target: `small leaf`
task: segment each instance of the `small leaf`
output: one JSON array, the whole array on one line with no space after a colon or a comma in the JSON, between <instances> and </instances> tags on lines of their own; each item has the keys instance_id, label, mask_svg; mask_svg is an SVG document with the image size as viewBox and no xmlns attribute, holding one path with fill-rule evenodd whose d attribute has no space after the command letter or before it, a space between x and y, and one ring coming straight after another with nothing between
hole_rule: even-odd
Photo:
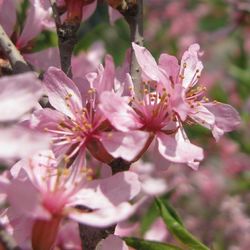
<instances>
[{"instance_id":1,"label":"small leaf","mask_svg":"<svg viewBox=\"0 0 250 250\"><path fill-rule=\"evenodd\" d=\"M159 242L153 241L149 241L137 238L131 237L126 237L122 239L126 242L126 244L136 249L137 250L182 250L182 249L176 246Z\"/></svg>"},{"instance_id":2,"label":"small leaf","mask_svg":"<svg viewBox=\"0 0 250 250\"><path fill-rule=\"evenodd\" d=\"M140 225L141 230L141 234L144 235L149 229L156 219L160 216L159 211L154 201L150 206L146 212L143 216L141 220L141 227ZM165 200L166 200L170 198L175 191L175 189L172 189L170 190L162 196L160 197ZM181 225L182 223L178 215L175 211L172 211L173 214L172 214ZM168 206L170 206L169 203ZM172 209L170 208L169 208L170 210Z\"/></svg>"},{"instance_id":3,"label":"small leaf","mask_svg":"<svg viewBox=\"0 0 250 250\"><path fill-rule=\"evenodd\" d=\"M163 201L161 200L156 198L155 200L161 215L166 225L171 233L181 242L189 248L187 249L194 250L209 250L209 248L207 247L197 239L189 232L185 229L185 227L180 224L172 215L167 206L165 206Z\"/></svg>"}]
</instances>

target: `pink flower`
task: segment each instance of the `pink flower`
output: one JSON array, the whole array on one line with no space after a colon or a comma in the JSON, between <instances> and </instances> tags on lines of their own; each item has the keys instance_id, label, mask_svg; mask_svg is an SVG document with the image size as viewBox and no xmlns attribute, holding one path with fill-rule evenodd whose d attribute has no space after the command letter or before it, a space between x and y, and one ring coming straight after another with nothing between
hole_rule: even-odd
<instances>
[{"instance_id":1,"label":"pink flower","mask_svg":"<svg viewBox=\"0 0 250 250\"><path fill-rule=\"evenodd\" d=\"M202 160L203 156L202 149L190 143L185 134L184 130L180 130L178 123L174 122L172 118L168 103L168 96L166 90L164 89L157 92L150 93L149 89L145 88L142 100L138 100L135 96L130 100L131 104L129 106L129 101L127 97L123 97L111 92L104 92L101 96L101 103L99 106L110 122L115 128L121 131L135 131L139 130L146 131L150 136L144 149L144 152L154 138L156 138L157 148L161 155L166 159L173 162L188 163L191 167L196 168L199 160Z\"/></svg>"},{"instance_id":2,"label":"pink flower","mask_svg":"<svg viewBox=\"0 0 250 250\"><path fill-rule=\"evenodd\" d=\"M10 76L2 77L0 80L0 122L5 122L10 121L17 120L23 115L28 112L32 110L37 103L39 98L42 96L42 91L41 82L36 78L35 74L31 73L25 73L14 76Z\"/></svg>"},{"instance_id":3,"label":"pink flower","mask_svg":"<svg viewBox=\"0 0 250 250\"><path fill-rule=\"evenodd\" d=\"M133 43L133 47L138 61L143 71L144 79L158 82L161 87L166 89L169 96L169 105L175 119L176 119L180 122L196 122L212 130L213 135L217 141L224 132L229 132L237 128L240 123L240 117L237 111L232 107L230 105L216 102L209 102L207 98L204 96L205 88L198 85L198 82L203 66L202 62L198 59L200 46L196 44L191 45L188 50L184 53L181 61L181 65L178 64L178 60L173 56L166 54L161 54L158 65L148 50Z\"/></svg>"},{"instance_id":4,"label":"pink flower","mask_svg":"<svg viewBox=\"0 0 250 250\"><path fill-rule=\"evenodd\" d=\"M93 180L89 169L80 165L81 159L77 158L76 163L76 167L69 169L62 165L58 165L51 152L42 152L27 160L23 160L17 163L11 170L13 178L6 188L7 200L10 205L8 212L9 218L14 230L14 235L21 243L31 237L33 247L37 246L46 248L54 244L58 229L63 218L68 218L74 221L96 227L105 227L114 224L127 218L134 212L138 205L131 205L128 201L134 198L140 192L140 184L136 174L129 172L120 173L105 179L97 180ZM26 227L21 230L22 225Z\"/></svg>"},{"instance_id":5,"label":"pink flower","mask_svg":"<svg viewBox=\"0 0 250 250\"><path fill-rule=\"evenodd\" d=\"M0 160L10 159L24 157L36 152L38 150L44 149L48 148L50 138L45 133L41 133L21 126L16 124L23 116L29 112L38 104L38 100L42 94L42 89L39 81L33 73L25 73L14 76L2 77L0 80L0 126L2 122L5 126L0 128Z\"/></svg>"},{"instance_id":6,"label":"pink flower","mask_svg":"<svg viewBox=\"0 0 250 250\"><path fill-rule=\"evenodd\" d=\"M112 59L107 56L105 70L101 67L98 73L92 73L87 75L87 79L78 79L77 85L60 70L55 68L50 68L45 75L44 80L45 88L49 98L50 104L57 110L47 109L41 110L34 113L34 118L31 122L31 126L45 130L53 135L53 149L57 157L64 156L66 161L72 160L78 155L84 155L85 149L88 148L92 155L104 162L110 163L115 158L122 157L124 160L131 161L136 157L144 146L148 138L147 133L140 131L134 131L122 132L113 130L106 118L98 107L99 97L103 90L112 91L114 84L115 73Z\"/></svg>"},{"instance_id":7,"label":"pink flower","mask_svg":"<svg viewBox=\"0 0 250 250\"><path fill-rule=\"evenodd\" d=\"M29 0L29 7L27 11L27 16L24 25L23 29L19 32L15 30L17 12L21 1L9 0L0 0L0 10L1 14L0 18L0 22L8 35L13 38L13 42L23 55L26 60L30 63L36 67L40 69L46 69L48 66L48 62L50 62L50 65L59 66L59 60L54 60L59 58L59 56L54 58L54 55L59 54L56 48L51 48L40 51L33 54L30 50L32 46L33 41L42 31L46 29L50 29L55 27L53 18L52 17L52 10L49 1L39 0ZM14 33L15 31L15 36L10 36ZM40 56L40 61L36 57ZM42 59L43 62L41 62L41 57Z\"/></svg>"}]
</instances>

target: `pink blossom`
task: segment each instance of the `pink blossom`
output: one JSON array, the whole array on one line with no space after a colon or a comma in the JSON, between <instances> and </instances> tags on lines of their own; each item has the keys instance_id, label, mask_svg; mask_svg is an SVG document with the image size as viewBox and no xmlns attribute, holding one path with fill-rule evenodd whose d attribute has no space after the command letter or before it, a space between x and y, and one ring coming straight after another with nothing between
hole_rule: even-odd
<instances>
[{"instance_id":1,"label":"pink blossom","mask_svg":"<svg viewBox=\"0 0 250 250\"><path fill-rule=\"evenodd\" d=\"M90 150L91 154L101 161L109 163L115 158L120 157L128 161L132 161L137 156L144 146L148 138L146 133L142 131L134 131L122 132L113 130L106 118L98 107L99 95L103 90L112 91L114 84L115 73L112 58L106 57L106 65L104 69L101 67L98 73L92 73L87 75L87 79L80 79L77 85L60 70L55 68L50 68L45 75L44 80L45 89L48 95L50 103L56 110L48 109L41 110L34 113L34 118L31 122L31 126L45 130L53 135L53 149L57 157L62 155L68 161L79 155L84 155L86 147Z\"/></svg>"},{"instance_id":2,"label":"pink blossom","mask_svg":"<svg viewBox=\"0 0 250 250\"><path fill-rule=\"evenodd\" d=\"M143 99L139 101L135 96L131 101L133 106L130 106L127 98L119 96L111 92L104 92L101 96L101 101L100 108L114 127L121 131L141 130L149 132L150 137L147 144L147 148L151 141L156 138L157 147L161 155L166 159L173 162L188 163L192 168L197 168L199 160L202 160L203 156L202 149L190 143L186 136L184 131L179 130L178 124L172 121L172 118L169 114L168 97L165 90L158 93L149 93L149 89L145 89Z\"/></svg>"},{"instance_id":3,"label":"pink blossom","mask_svg":"<svg viewBox=\"0 0 250 250\"><path fill-rule=\"evenodd\" d=\"M4 126L0 127L0 161L4 160L25 157L39 150L48 148L50 138L44 133L38 132L21 126L14 123L19 121L22 117L33 109L37 104L39 99L43 93L40 82L33 73L25 73L14 76L2 77L0 80L0 114L1 112L0 123L4 123Z\"/></svg>"},{"instance_id":4,"label":"pink blossom","mask_svg":"<svg viewBox=\"0 0 250 250\"><path fill-rule=\"evenodd\" d=\"M78 222L97 227L105 227L114 224L127 218L134 212L138 205L130 205L128 201L134 198L140 192L140 184L136 174L129 172L119 173L106 179L96 180L92 179L91 172L87 168L80 165L81 160L79 155L75 163L77 167L68 169L63 165L58 165L51 152L42 152L27 160L23 160L17 163L11 170L13 178L6 188L7 199L10 206L9 210L10 222L14 229L14 236L22 241L29 235L32 240L33 247L39 244L46 246L53 243L61 222L63 218L68 218ZM23 227L25 222L27 229L18 230L19 226ZM46 236L42 237L43 232ZM48 237L51 234L55 235Z\"/></svg>"},{"instance_id":5,"label":"pink blossom","mask_svg":"<svg viewBox=\"0 0 250 250\"><path fill-rule=\"evenodd\" d=\"M148 50L135 44L133 44L136 56L143 72L144 79L158 82L161 87L167 90L169 97L169 105L174 114L174 118L182 122L188 123L189 121L198 123L212 130L213 135L217 141L224 132L230 132L238 127L241 119L237 111L232 107L230 105L216 102L211 102L204 96L205 88L198 85L198 82L203 66L202 62L198 59L200 46L196 44L191 45L187 51L183 55L180 67L176 58L167 54L161 54L158 65Z\"/></svg>"},{"instance_id":6,"label":"pink blossom","mask_svg":"<svg viewBox=\"0 0 250 250\"><path fill-rule=\"evenodd\" d=\"M57 50L53 48L46 49L41 52L36 52L34 56L30 53L30 49L32 46L32 42L43 30L47 29L51 29L55 27L54 22L52 16L52 10L49 1L45 0L29 0L29 7L27 11L27 16L25 21L24 26L21 32L16 32L13 42L16 46L21 52L26 60L35 66L40 69L46 69L49 61L51 65L58 66L58 60L55 61L51 54L56 54ZM10 36L14 33L14 29L16 24L16 17L18 9L22 1L8 0L0 0L0 12L1 10L0 22L8 35ZM35 57L40 55L40 60ZM53 58L53 61L50 59Z\"/></svg>"},{"instance_id":7,"label":"pink blossom","mask_svg":"<svg viewBox=\"0 0 250 250\"><path fill-rule=\"evenodd\" d=\"M38 100L42 94L42 89L40 81L36 77L33 73L26 73L13 76L8 76L0 78L0 111L1 115L0 118L0 122L15 120L18 120L21 116L30 111L36 105Z\"/></svg>"}]
</instances>

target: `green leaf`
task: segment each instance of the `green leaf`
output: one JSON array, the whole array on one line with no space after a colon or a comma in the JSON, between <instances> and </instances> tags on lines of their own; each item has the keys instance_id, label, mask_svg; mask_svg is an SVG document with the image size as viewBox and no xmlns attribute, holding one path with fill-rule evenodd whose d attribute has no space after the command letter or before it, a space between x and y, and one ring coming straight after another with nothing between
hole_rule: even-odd
<instances>
[{"instance_id":1,"label":"green leaf","mask_svg":"<svg viewBox=\"0 0 250 250\"><path fill-rule=\"evenodd\" d=\"M168 202L166 199L165 201L163 201L164 204L166 208L170 214L180 225L184 226L182 221L181 220L180 216L178 214L174 209Z\"/></svg>"},{"instance_id":2,"label":"green leaf","mask_svg":"<svg viewBox=\"0 0 250 250\"><path fill-rule=\"evenodd\" d=\"M141 219L141 227L140 225L141 230L141 234L144 235L149 229L154 222L160 215L157 207L155 203L156 202L153 202L148 209ZM165 200L170 198L173 193L175 192L175 189L171 189L165 194L161 198ZM172 210L173 214L172 214L179 222L181 225L182 223L179 217L174 210L173 212ZM170 210L172 209L170 208L169 208Z\"/></svg>"},{"instance_id":3,"label":"green leaf","mask_svg":"<svg viewBox=\"0 0 250 250\"><path fill-rule=\"evenodd\" d=\"M153 241L149 241L137 238L131 237L126 237L122 239L126 242L126 244L136 249L137 250L182 250L182 249L176 246L159 242Z\"/></svg>"},{"instance_id":4,"label":"green leaf","mask_svg":"<svg viewBox=\"0 0 250 250\"><path fill-rule=\"evenodd\" d=\"M209 250L209 248L207 247L197 239L189 232L185 229L185 227L180 224L172 215L170 211L168 210L168 206L165 206L165 200L164 203L161 199L155 198L156 204L165 223L171 233L181 242L189 248L187 249L194 250Z\"/></svg>"}]
</instances>

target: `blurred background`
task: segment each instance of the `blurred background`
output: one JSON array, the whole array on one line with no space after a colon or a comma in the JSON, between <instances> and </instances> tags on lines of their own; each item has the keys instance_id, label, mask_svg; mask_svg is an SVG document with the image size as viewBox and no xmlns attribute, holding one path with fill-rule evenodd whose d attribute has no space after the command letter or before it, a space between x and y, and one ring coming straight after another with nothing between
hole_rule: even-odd
<instances>
[{"instance_id":1,"label":"blurred background","mask_svg":"<svg viewBox=\"0 0 250 250\"><path fill-rule=\"evenodd\" d=\"M202 73L200 83L207 87L210 99L232 104L240 113L242 118L242 124L239 130L226 135L217 144L209 131L199 126L189 126L185 128L194 143L203 147L205 151L205 158L197 172L183 165L173 165L160 176L168 187L161 195L169 197L173 205L179 213L184 223L191 232L213 249L249 250L250 248L250 144L250 1L232 0L145 0L145 45L156 58L163 52L174 55L181 59L182 54L191 43L199 43L203 52L201 59L205 65ZM122 64L126 51L129 46L129 31L125 21L121 18L111 26L106 5L100 0L97 10L86 22L82 23L79 33L79 42L75 49L75 54L88 50L93 43L101 40L107 52L113 56L117 65ZM154 207L150 205L142 211L143 219L130 225L130 232L140 237L169 242L173 240L158 217ZM56 46L56 34L45 30L38 38L34 51L38 51L51 46ZM24 1L20 18L24 15L26 6ZM137 164L151 164L146 160ZM121 225L123 229L127 226Z\"/></svg>"}]
</instances>

